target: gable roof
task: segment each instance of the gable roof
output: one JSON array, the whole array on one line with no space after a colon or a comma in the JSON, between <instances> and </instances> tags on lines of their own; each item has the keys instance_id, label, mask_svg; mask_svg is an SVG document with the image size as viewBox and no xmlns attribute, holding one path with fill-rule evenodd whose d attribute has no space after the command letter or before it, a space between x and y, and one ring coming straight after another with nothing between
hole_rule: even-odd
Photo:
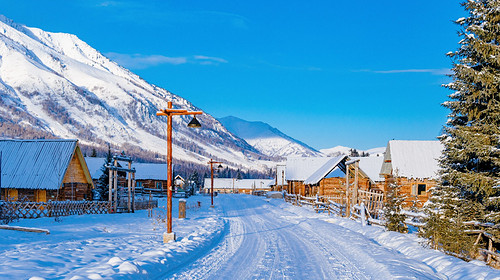
<instances>
[{"instance_id":1,"label":"gable roof","mask_svg":"<svg viewBox=\"0 0 500 280\"><path fill-rule=\"evenodd\" d=\"M345 161L347 157L348 156L340 156L338 157L330 158L324 165L319 168L304 181L304 184L309 185L311 185L316 184L326 176L332 171L338 167L341 171L345 172Z\"/></svg>"},{"instance_id":2,"label":"gable roof","mask_svg":"<svg viewBox=\"0 0 500 280\"><path fill-rule=\"evenodd\" d=\"M37 140L0 140L0 151L2 152L1 169L1 188L32 189L49 189L53 190L57 189L61 186L69 164L76 150L78 140L50 139L39 139Z\"/></svg>"},{"instance_id":3,"label":"gable roof","mask_svg":"<svg viewBox=\"0 0 500 280\"><path fill-rule=\"evenodd\" d=\"M340 156L336 157L291 157L287 158L286 165L286 181L304 181L305 184L315 184L320 181L323 177L327 176L331 171L337 167L339 167L345 171L345 166L343 164L348 156Z\"/></svg>"},{"instance_id":4,"label":"gable roof","mask_svg":"<svg viewBox=\"0 0 500 280\"><path fill-rule=\"evenodd\" d=\"M439 158L442 156L443 146L439 141L417 141L393 140L388 142L388 144L384 158L384 162L379 175L391 175L416 179L423 179L427 178L434 179L438 178L439 166Z\"/></svg>"},{"instance_id":5,"label":"gable roof","mask_svg":"<svg viewBox=\"0 0 500 280\"><path fill-rule=\"evenodd\" d=\"M359 159L359 166L360 170L366 174L372 182L380 182L385 180L384 178L380 176L380 172L382 165L384 161L384 157L382 156L372 156L368 157L351 157L350 159L354 160Z\"/></svg>"}]
</instances>

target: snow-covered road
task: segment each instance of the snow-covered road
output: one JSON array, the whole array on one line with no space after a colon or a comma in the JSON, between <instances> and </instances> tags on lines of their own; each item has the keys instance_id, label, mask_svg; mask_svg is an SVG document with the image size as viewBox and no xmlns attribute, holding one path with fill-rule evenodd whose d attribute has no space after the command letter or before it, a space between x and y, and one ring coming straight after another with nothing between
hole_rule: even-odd
<instances>
[{"instance_id":1,"label":"snow-covered road","mask_svg":"<svg viewBox=\"0 0 500 280\"><path fill-rule=\"evenodd\" d=\"M221 195L215 198L216 208L209 208L210 198L206 196L193 196L188 199L188 205L197 205L199 200L203 207L189 207L186 220L174 218L173 227L178 237L177 242L162 244L162 234L165 230L164 198L160 200L160 207L155 209L151 218L145 210L127 214L70 216L56 219L46 218L18 221L10 225L42 228L50 230L50 235L35 233L0 230L0 279L159 279L500 279L500 271L490 268L479 262L468 263L437 251L425 248L419 243L423 241L412 234L402 234L387 231L377 226L361 226L359 222L340 217L316 213L309 207L297 207L280 200L239 194L241 195ZM174 199L174 217L177 217L178 199Z\"/></svg>"},{"instance_id":2,"label":"snow-covered road","mask_svg":"<svg viewBox=\"0 0 500 280\"><path fill-rule=\"evenodd\" d=\"M167 277L174 279L239 279L403 279L447 279L427 265L409 258L400 253L382 246L360 234L310 215L304 216L278 207L270 200L241 195L239 196L221 196L217 202L227 223L225 234L220 243L204 256Z\"/></svg>"}]
</instances>

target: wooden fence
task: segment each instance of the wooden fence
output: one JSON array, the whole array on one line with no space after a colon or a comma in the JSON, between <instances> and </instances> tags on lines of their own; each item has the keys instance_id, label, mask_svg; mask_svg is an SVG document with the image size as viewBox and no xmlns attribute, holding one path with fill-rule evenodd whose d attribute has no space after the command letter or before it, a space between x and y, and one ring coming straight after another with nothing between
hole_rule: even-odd
<instances>
[{"instance_id":1,"label":"wooden fence","mask_svg":"<svg viewBox=\"0 0 500 280\"><path fill-rule=\"evenodd\" d=\"M38 202L23 202L11 201L13 202L2 201L0 204L0 221L7 223L13 220L19 219L47 217L53 217L74 215L93 214L104 214L109 213L110 206L109 202L95 201L60 201Z\"/></svg>"}]
</instances>

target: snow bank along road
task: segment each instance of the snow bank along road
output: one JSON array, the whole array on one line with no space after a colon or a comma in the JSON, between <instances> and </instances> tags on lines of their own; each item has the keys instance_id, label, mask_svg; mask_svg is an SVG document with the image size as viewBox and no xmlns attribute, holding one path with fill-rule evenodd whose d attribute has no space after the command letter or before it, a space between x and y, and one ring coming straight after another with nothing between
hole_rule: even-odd
<instances>
[{"instance_id":1,"label":"snow bank along road","mask_svg":"<svg viewBox=\"0 0 500 280\"><path fill-rule=\"evenodd\" d=\"M46 228L52 231L50 235L0 230L0 279L217 279L500 279L500 272L479 263L468 263L421 246L416 236L386 231L382 228L373 226L362 227L359 223L343 218L314 213L310 208L293 206L280 200L272 200L246 195L221 195L215 198L216 208L209 208L209 197L194 196L188 199L188 205L201 201L202 209L188 209L188 218L184 220L174 219L173 225L179 240L166 244L162 244L162 234L165 229L163 208L155 209L155 218L148 217L146 210L131 214L69 216L56 220L49 218L19 221L11 225ZM174 206L174 218L178 214Z\"/></svg>"}]
</instances>

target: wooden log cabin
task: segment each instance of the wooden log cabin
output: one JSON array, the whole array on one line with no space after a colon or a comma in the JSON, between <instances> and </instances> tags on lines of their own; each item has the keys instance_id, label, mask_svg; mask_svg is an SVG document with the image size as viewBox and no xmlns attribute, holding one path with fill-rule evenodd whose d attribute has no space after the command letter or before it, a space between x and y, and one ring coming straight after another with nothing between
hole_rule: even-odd
<instances>
[{"instance_id":1,"label":"wooden log cabin","mask_svg":"<svg viewBox=\"0 0 500 280\"><path fill-rule=\"evenodd\" d=\"M428 201L431 188L437 185L439 177L439 159L442 155L443 145L438 141L413 141L393 140L388 142L380 174L385 177L385 183L384 187L386 190L390 183L395 183L402 187L400 194L406 196L403 206L407 208L414 206L421 208L426 201Z\"/></svg>"},{"instance_id":2,"label":"wooden log cabin","mask_svg":"<svg viewBox=\"0 0 500 280\"><path fill-rule=\"evenodd\" d=\"M344 197L346 192L346 169L349 168L349 178L351 185L354 181L357 173L357 187L362 190L378 190L382 191L383 181L379 176L379 171L383 161L383 157L370 157L350 158L346 156L341 156L337 157L291 157L287 158L285 175L287 184L286 191L292 194L298 194L306 196L313 196L317 194L323 196ZM357 165L346 165L348 160L353 160L358 161ZM364 172L365 169L370 172Z\"/></svg>"},{"instance_id":3,"label":"wooden log cabin","mask_svg":"<svg viewBox=\"0 0 500 280\"><path fill-rule=\"evenodd\" d=\"M93 183L85 161L78 144L78 140L49 139L40 139L36 140L0 140L1 163L0 182L0 199L14 201L20 200L40 202L45 202L49 200L92 200Z\"/></svg>"}]
</instances>

